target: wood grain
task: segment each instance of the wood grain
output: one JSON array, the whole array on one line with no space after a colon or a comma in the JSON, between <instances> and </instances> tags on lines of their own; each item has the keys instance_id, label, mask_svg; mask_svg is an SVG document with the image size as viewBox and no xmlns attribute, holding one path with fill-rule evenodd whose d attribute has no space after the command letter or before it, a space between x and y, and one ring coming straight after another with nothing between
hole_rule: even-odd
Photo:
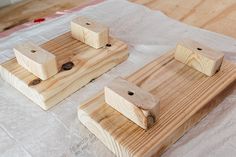
<instances>
[{"instance_id":1,"label":"wood grain","mask_svg":"<svg viewBox=\"0 0 236 157\"><path fill-rule=\"evenodd\" d=\"M216 106L224 96L224 92L236 79L236 65L224 60L220 71L211 77L208 77L202 73L182 63L175 60L172 51L155 60L144 67L127 78L127 80L134 83L141 88L148 91L152 94L160 99L160 118L158 122L147 131L146 131L139 127L105 103L103 91L82 105L78 110L78 116L81 122L94 134L113 152L118 156L129 156L144 157L159 156L169 147L181 137L186 132Z\"/></svg>"},{"instance_id":2,"label":"wood grain","mask_svg":"<svg viewBox=\"0 0 236 157\"><path fill-rule=\"evenodd\" d=\"M101 23L95 21L86 17L81 16L76 18L71 21L71 30L72 36L76 39L93 47L97 49L103 47L107 44L108 44L109 36L109 28Z\"/></svg>"},{"instance_id":3,"label":"wood grain","mask_svg":"<svg viewBox=\"0 0 236 157\"><path fill-rule=\"evenodd\" d=\"M18 64L15 58L4 63L0 67L0 71L1 77L41 107L46 110L53 106L71 94L91 81L125 60L127 59L128 55L127 48L126 44L114 38L110 38L111 47L106 47L99 49L95 49L73 38L72 37L70 31L54 39L47 42L40 46L45 50L50 52L56 56L57 66L61 70L57 74L44 81L41 81L35 76ZM70 64L71 62L74 66L70 69L64 64Z\"/></svg>"},{"instance_id":4,"label":"wood grain","mask_svg":"<svg viewBox=\"0 0 236 157\"><path fill-rule=\"evenodd\" d=\"M224 57L224 55L222 52L215 50L212 49L208 47L193 40L188 39L184 39L177 44L175 52L175 59L199 71L207 75L207 76L211 76L215 74L220 68Z\"/></svg>"},{"instance_id":5,"label":"wood grain","mask_svg":"<svg viewBox=\"0 0 236 157\"><path fill-rule=\"evenodd\" d=\"M201 28L202 28L236 38L236 31L235 27L236 23L236 0L226 0L228 1L222 0L130 0L130 1L144 5L154 10L159 10L163 12L168 16L179 21Z\"/></svg>"},{"instance_id":6,"label":"wood grain","mask_svg":"<svg viewBox=\"0 0 236 157\"><path fill-rule=\"evenodd\" d=\"M104 90L105 102L126 117L131 120L142 128L147 130L148 129L158 120L159 114L159 99L155 98L153 95L146 91L140 88L134 84L120 77L114 79L111 83L104 87Z\"/></svg>"},{"instance_id":7,"label":"wood grain","mask_svg":"<svg viewBox=\"0 0 236 157\"><path fill-rule=\"evenodd\" d=\"M82 6L89 3L93 1L94 0L48 0L44 1L40 0L24 0L24 1L5 7L0 9L0 31L2 31L10 29L14 27L33 20L37 18L40 18L48 16L53 14L58 11L62 11L76 7Z\"/></svg>"},{"instance_id":8,"label":"wood grain","mask_svg":"<svg viewBox=\"0 0 236 157\"><path fill-rule=\"evenodd\" d=\"M230 36L236 38L236 31L235 27L236 23L236 1L234 0L176 0L129 0L132 2L144 5L154 10L159 10L163 12L168 16L175 19L191 25L209 30ZM25 1L0 9L0 31L6 30L13 27L26 22L30 21L35 18L43 17L48 16L56 12L81 6L89 3L94 0L43 0L45 1L37 0L25 0Z\"/></svg>"},{"instance_id":9,"label":"wood grain","mask_svg":"<svg viewBox=\"0 0 236 157\"><path fill-rule=\"evenodd\" d=\"M27 43L22 43L17 46L13 49L15 53L16 58L18 63L19 64L32 73L36 76L43 80L45 80L54 75L58 72L56 57L55 55L41 48L35 44L31 42L25 42Z\"/></svg>"}]
</instances>

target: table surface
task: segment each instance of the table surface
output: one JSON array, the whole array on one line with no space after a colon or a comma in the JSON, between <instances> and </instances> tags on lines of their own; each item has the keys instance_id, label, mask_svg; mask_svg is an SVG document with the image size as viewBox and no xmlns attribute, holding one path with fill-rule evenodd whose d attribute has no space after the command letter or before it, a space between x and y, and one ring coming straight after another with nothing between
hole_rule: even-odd
<instances>
[{"instance_id":1,"label":"table surface","mask_svg":"<svg viewBox=\"0 0 236 157\"><path fill-rule=\"evenodd\" d=\"M159 10L163 12L168 16L175 19L191 25L209 30L230 36L236 38L236 1L234 0L183 0L130 0L130 1L147 6L148 7L155 10ZM26 0L19 3L0 9L0 31L6 30L36 18L48 16L53 14L57 11L60 11L82 6L90 3L95 0L43 0L45 1L37 0Z\"/></svg>"}]
</instances>

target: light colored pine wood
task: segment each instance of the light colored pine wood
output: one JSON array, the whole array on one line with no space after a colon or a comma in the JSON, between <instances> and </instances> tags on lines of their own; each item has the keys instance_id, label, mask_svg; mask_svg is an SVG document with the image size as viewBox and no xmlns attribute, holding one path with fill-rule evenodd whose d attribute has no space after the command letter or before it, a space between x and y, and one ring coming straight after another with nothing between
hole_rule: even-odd
<instances>
[{"instance_id":1,"label":"light colored pine wood","mask_svg":"<svg viewBox=\"0 0 236 157\"><path fill-rule=\"evenodd\" d=\"M129 0L136 3L142 4L154 10L161 11L168 16L184 23L192 25L196 27L202 28L219 33L236 38L236 31L235 27L236 23L236 5L235 0L219 0L215 1L211 0L193 0L195 1L189 0Z\"/></svg>"},{"instance_id":2,"label":"light colored pine wood","mask_svg":"<svg viewBox=\"0 0 236 157\"><path fill-rule=\"evenodd\" d=\"M31 42L25 42L27 43L22 43L14 48L15 55L18 63L19 64L32 73L36 76L43 80L45 80L54 75L58 72L57 64L55 55L48 52Z\"/></svg>"},{"instance_id":3,"label":"light colored pine wood","mask_svg":"<svg viewBox=\"0 0 236 157\"><path fill-rule=\"evenodd\" d=\"M154 10L162 11L164 13L168 16L175 19L191 25L230 36L236 38L236 31L235 27L236 23L236 7L235 0L220 0L216 1L210 0L196 0L192 1L188 0L129 0L135 3L141 4ZM58 11L66 10L77 7L79 7L94 1L92 0L43 0L45 1L37 0L28 0L0 9L0 31L6 30L21 24L32 20L36 18L48 16L53 14ZM102 0L95 0L100 1Z\"/></svg>"},{"instance_id":4,"label":"light colored pine wood","mask_svg":"<svg viewBox=\"0 0 236 157\"><path fill-rule=\"evenodd\" d=\"M181 62L207 75L207 76L211 76L215 74L218 70L219 71L221 65L224 57L224 54L215 50L212 49L193 40L187 39L185 39L177 44L175 52L175 59L176 59Z\"/></svg>"},{"instance_id":5,"label":"light colored pine wood","mask_svg":"<svg viewBox=\"0 0 236 157\"><path fill-rule=\"evenodd\" d=\"M211 77L208 77L202 73L174 59L174 51L172 51L155 60L144 67L127 78L128 81L133 83L152 94L160 100L160 117L157 123L146 131L141 128L105 103L103 91L83 104L78 109L78 116L81 122L94 134L113 152L118 156L129 156L144 157L159 156L174 143L216 106L217 106L226 95L232 86L230 86L236 79L236 65L225 60L223 62L220 71Z\"/></svg>"},{"instance_id":6,"label":"light colored pine wood","mask_svg":"<svg viewBox=\"0 0 236 157\"><path fill-rule=\"evenodd\" d=\"M71 32L73 37L97 49L103 47L107 44L108 44L109 36L109 28L102 24L93 20L81 16L76 18L71 21Z\"/></svg>"},{"instance_id":7,"label":"light colored pine wood","mask_svg":"<svg viewBox=\"0 0 236 157\"><path fill-rule=\"evenodd\" d=\"M95 0L48 0L44 1L38 0L25 0L14 4L0 9L0 32L10 29L14 27L30 21L34 21L34 19L51 16L55 14L57 12L59 12L71 9L77 7L82 7L89 4Z\"/></svg>"},{"instance_id":8,"label":"light colored pine wood","mask_svg":"<svg viewBox=\"0 0 236 157\"><path fill-rule=\"evenodd\" d=\"M42 48L49 52L53 53L56 56L58 67L60 70L57 74L47 80L43 81L38 80L37 77L18 64L15 58L8 61L0 65L0 73L2 78L21 92L34 102L39 105L46 110L53 106L94 79L98 77L115 66L127 59L128 55L127 48L127 44L116 39L111 37L110 42L111 46L99 49L95 49L77 40L72 37L70 32L68 32L52 40L51 40L40 46ZM71 70L64 70L61 68L64 64L70 62L72 62L74 65Z\"/></svg>"},{"instance_id":9,"label":"light colored pine wood","mask_svg":"<svg viewBox=\"0 0 236 157\"><path fill-rule=\"evenodd\" d=\"M140 88L134 84L127 81L119 77L115 79L112 82L104 88L104 90L105 102L112 107L131 120L142 128L144 129L148 129L158 120L159 112L159 102L157 98L154 98L154 96L148 92Z\"/></svg>"}]
</instances>

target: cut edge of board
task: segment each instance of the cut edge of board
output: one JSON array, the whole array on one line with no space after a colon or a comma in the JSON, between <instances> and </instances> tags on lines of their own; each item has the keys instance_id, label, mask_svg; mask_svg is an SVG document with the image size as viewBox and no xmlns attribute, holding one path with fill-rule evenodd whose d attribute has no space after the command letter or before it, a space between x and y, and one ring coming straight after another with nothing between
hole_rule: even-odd
<instances>
[{"instance_id":1,"label":"cut edge of board","mask_svg":"<svg viewBox=\"0 0 236 157\"><path fill-rule=\"evenodd\" d=\"M102 60L104 61L99 63L94 67L94 66L90 67L86 70L81 73L80 72L79 78L71 83L63 90L59 92L58 92L53 96L48 99L44 100L46 99L38 92L34 89L29 87L29 85L25 82L21 80L15 75L11 73L8 69L4 67L4 65L16 59L15 57L1 64L0 65L0 75L2 79L15 88L32 101L41 107L45 110L47 110L54 106L61 101L90 82L113 68L128 59L129 54L128 51L128 45L124 43L125 47L124 49L118 51L113 55L108 55L106 59ZM122 41L112 37L112 40L115 39L120 42Z\"/></svg>"},{"instance_id":2,"label":"cut edge of board","mask_svg":"<svg viewBox=\"0 0 236 157\"><path fill-rule=\"evenodd\" d=\"M163 153L174 143L180 138L195 125L219 104L229 93L233 89L229 86L235 83L236 73L234 75L217 88L219 88L219 92L212 94L205 99L203 105L197 107L187 116L185 121L177 126L171 131L173 132L168 132L167 139L166 137L164 142L163 140L160 145L152 146L147 152L143 154L139 152L139 151L135 153L127 149L123 144L119 144L117 140L110 134L108 130L104 129L100 124L102 120L98 122L89 116L94 112L85 111L91 109L91 107L94 107L96 102L96 106L93 111L97 110L102 107L106 107L107 106L104 101L104 93L102 92L93 97L82 104L78 108L78 117L81 123L89 130L101 141L115 154L118 156L135 156L139 157L143 156L148 157L155 155L155 156L159 156ZM129 76L128 78L145 68L144 67ZM231 64L236 67L236 65L228 61L223 61ZM156 61L154 61L145 66L147 66ZM118 114L115 110L113 114ZM234 69L233 73L236 70ZM165 55L161 56L162 57Z\"/></svg>"},{"instance_id":3,"label":"cut edge of board","mask_svg":"<svg viewBox=\"0 0 236 157\"><path fill-rule=\"evenodd\" d=\"M28 85L23 82L18 78L14 75L11 74L8 70L4 68L0 65L0 74L3 80L5 81L13 87L20 91L20 92L32 101L37 104L45 110L47 110L49 109L73 93L89 83L91 81L97 78L105 73L119 64L120 63L116 64L111 64L103 67L103 70L104 71L91 74L85 75L81 77L73 83L66 87L66 89L70 88L71 93L61 92L60 92L55 95L51 98L45 101L44 102L44 98L37 92L33 89L29 88ZM53 99L53 97L57 97L57 99ZM124 59L127 59L128 58L128 54L127 57ZM87 78L89 75L90 79ZM80 83L83 82L82 84Z\"/></svg>"},{"instance_id":4,"label":"cut edge of board","mask_svg":"<svg viewBox=\"0 0 236 157\"><path fill-rule=\"evenodd\" d=\"M168 137L167 141L163 144L163 146L158 149L155 149L151 152L154 152L155 156L161 156L169 147L180 139L185 134L192 129L192 127L196 125L209 113L223 101L225 97L229 95L230 92L232 92L233 88L227 88L217 95L209 102L204 106L201 108L194 114L184 123L178 128L175 131L175 133ZM118 143L110 133L102 128L99 124L90 117L89 114L79 107L78 108L77 112L78 114L78 118L83 125L92 133L112 152L117 156L122 157L128 157L133 156L133 154L128 151L123 145ZM92 122L90 125L86 124L86 121ZM107 138L107 142L103 142L105 138ZM230 84L228 86L232 85L236 83L234 82ZM143 157L144 156L135 155L135 156L139 157ZM153 155L145 155L146 156L150 157ZM100 95L102 95L102 92L100 92ZM199 117L198 119L194 117ZM93 126L91 127L86 127L88 126Z\"/></svg>"}]
</instances>

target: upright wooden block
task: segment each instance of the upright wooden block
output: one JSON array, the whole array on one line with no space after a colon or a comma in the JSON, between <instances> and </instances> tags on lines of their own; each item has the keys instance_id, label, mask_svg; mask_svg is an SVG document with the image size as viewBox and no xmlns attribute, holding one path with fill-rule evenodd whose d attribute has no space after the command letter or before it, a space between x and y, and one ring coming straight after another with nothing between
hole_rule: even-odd
<instances>
[{"instance_id":1,"label":"upright wooden block","mask_svg":"<svg viewBox=\"0 0 236 157\"><path fill-rule=\"evenodd\" d=\"M176 50L175 53L175 59L194 68L199 71L209 76L211 76L215 74L219 70L223 60L224 54L215 50L214 50L195 41L187 39L185 39L177 44Z\"/></svg>"},{"instance_id":2,"label":"upright wooden block","mask_svg":"<svg viewBox=\"0 0 236 157\"><path fill-rule=\"evenodd\" d=\"M118 157L158 157L164 152L190 129L196 124L224 99L229 93L231 93L234 87L232 84L236 82L236 65L225 60L223 62L219 72L218 72L212 77L207 77L202 73L176 60L172 51L160 57L129 76L126 79L141 88L151 93L154 97L159 99L160 109L160 113L158 121L150 129L145 130L133 123L105 102L104 97L104 93L100 92L89 100L79 106L78 111L79 120Z\"/></svg>"},{"instance_id":3,"label":"upright wooden block","mask_svg":"<svg viewBox=\"0 0 236 157\"><path fill-rule=\"evenodd\" d=\"M159 100L155 99L153 95L137 86L121 78L117 78L104 88L105 90L105 102L125 116L144 129L148 129L149 128L157 121L159 113Z\"/></svg>"},{"instance_id":4,"label":"upright wooden block","mask_svg":"<svg viewBox=\"0 0 236 157\"><path fill-rule=\"evenodd\" d=\"M55 105L73 93L101 75L124 61L128 58L128 48L127 44L113 37L109 37L109 44L112 46L108 46L99 49L95 49L75 39L71 36L71 32L67 32L59 36L39 46L40 47L56 56L57 66L59 70L54 76L46 80L41 80L22 66L18 64L16 58L12 59L0 64L0 75L2 78L4 80L14 87L30 99L35 103L39 105L44 109L47 110Z\"/></svg>"},{"instance_id":5,"label":"upright wooden block","mask_svg":"<svg viewBox=\"0 0 236 157\"><path fill-rule=\"evenodd\" d=\"M92 20L85 17L79 17L71 21L71 32L73 37L97 49L103 47L107 44L108 44L109 38L109 28L98 22L96 22Z\"/></svg>"},{"instance_id":6,"label":"upright wooden block","mask_svg":"<svg viewBox=\"0 0 236 157\"><path fill-rule=\"evenodd\" d=\"M55 55L50 53L47 51L41 48L33 43L29 42L25 43L23 43L14 48L15 55L18 63L19 64L32 73L36 76L43 80L45 80L56 74L58 71L56 59Z\"/></svg>"}]
</instances>

